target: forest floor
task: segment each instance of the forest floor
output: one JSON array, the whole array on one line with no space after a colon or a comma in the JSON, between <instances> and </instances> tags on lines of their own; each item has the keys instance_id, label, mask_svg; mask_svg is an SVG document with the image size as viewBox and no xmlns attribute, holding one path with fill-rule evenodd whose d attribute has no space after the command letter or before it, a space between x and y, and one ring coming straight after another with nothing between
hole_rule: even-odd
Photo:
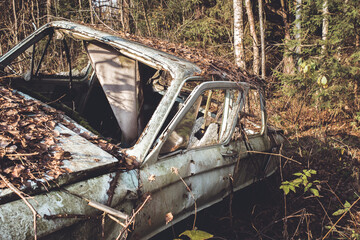
<instances>
[{"instance_id":1,"label":"forest floor","mask_svg":"<svg viewBox=\"0 0 360 240\"><path fill-rule=\"evenodd\" d=\"M197 214L197 220L196 225L199 229L213 234L215 239L360 239L360 203L356 202L360 199L360 170L360 134L359 123L344 117L346 112L335 114L328 111L320 111L313 107L308 107L299 102L283 98L272 98L267 104L269 117L271 124L283 129L287 138L281 154L298 162L281 159L281 168L277 174L255 185L235 193L232 200L231 211L229 198ZM314 181L318 180L319 197L314 196L310 191L304 192L304 187L297 188L295 193L291 191L286 195L279 188L283 181L289 181L299 178L294 173L303 172L304 169L313 169L317 172L307 180L315 185ZM193 217L173 226L168 230L152 239L170 239L175 238L185 230L191 229Z\"/></svg>"}]
</instances>

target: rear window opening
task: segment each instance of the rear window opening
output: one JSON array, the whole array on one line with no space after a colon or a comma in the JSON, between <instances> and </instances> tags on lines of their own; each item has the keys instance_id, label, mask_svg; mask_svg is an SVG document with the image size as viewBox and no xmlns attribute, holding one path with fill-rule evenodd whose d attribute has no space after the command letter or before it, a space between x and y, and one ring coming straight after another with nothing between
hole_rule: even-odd
<instances>
[{"instance_id":1,"label":"rear window opening","mask_svg":"<svg viewBox=\"0 0 360 240\"><path fill-rule=\"evenodd\" d=\"M168 86L163 83L169 81L169 75L164 71L156 69L122 54L116 49L110 46L85 37L75 37L70 32L58 31L49 31L49 33L18 55L5 70L14 76L9 83L13 88L18 89L55 107L66 112L69 116L83 125L88 126L96 133L121 143L122 148L134 145L152 116Z\"/></svg>"}]
</instances>

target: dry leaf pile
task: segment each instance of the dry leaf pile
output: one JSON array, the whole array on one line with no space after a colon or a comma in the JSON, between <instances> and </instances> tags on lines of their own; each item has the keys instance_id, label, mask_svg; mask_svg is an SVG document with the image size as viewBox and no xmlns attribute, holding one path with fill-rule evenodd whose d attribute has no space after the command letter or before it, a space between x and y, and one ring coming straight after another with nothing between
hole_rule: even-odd
<instances>
[{"instance_id":1,"label":"dry leaf pile","mask_svg":"<svg viewBox=\"0 0 360 240\"><path fill-rule=\"evenodd\" d=\"M55 128L56 124L60 123L92 142L96 144L104 150L110 153L119 159L120 167L127 169L131 169L137 166L135 159L119 153L119 147L107 141L96 136L92 136L85 132L81 133L74 124L66 120L61 112L42 104L38 101L26 99L19 94L4 86L0 86L0 173L10 179L11 183L18 187L22 185L28 186L30 183L26 180L55 179L60 175L71 170L62 167L64 159L71 159L71 153L65 151L57 145L57 137L61 134ZM6 187L4 182L0 180L0 189Z\"/></svg>"}]
</instances>

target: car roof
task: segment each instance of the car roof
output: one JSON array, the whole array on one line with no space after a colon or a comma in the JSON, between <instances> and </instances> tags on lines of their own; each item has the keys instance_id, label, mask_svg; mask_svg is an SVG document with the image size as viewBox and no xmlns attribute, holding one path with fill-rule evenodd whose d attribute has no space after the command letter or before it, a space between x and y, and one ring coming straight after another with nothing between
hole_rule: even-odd
<instances>
[{"instance_id":1,"label":"car roof","mask_svg":"<svg viewBox=\"0 0 360 240\"><path fill-rule=\"evenodd\" d=\"M109 45L115 48L123 54L148 65L156 69L167 70L172 76L174 80L178 79L178 80L193 76L200 74L201 70L197 65L187 60L181 58L156 49L137 42L132 41L113 34L75 23L66 21L55 21L43 26L46 27L53 27L54 29L65 30L74 36L81 39L83 37L87 40L95 40Z\"/></svg>"}]
</instances>

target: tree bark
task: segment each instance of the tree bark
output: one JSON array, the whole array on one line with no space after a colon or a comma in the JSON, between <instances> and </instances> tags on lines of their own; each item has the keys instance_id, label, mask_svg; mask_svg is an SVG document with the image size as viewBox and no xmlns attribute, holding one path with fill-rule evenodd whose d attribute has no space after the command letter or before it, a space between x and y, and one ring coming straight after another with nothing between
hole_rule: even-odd
<instances>
[{"instance_id":1,"label":"tree bark","mask_svg":"<svg viewBox=\"0 0 360 240\"><path fill-rule=\"evenodd\" d=\"M92 0L89 0L90 15L90 18L91 24L94 24L93 11Z\"/></svg>"},{"instance_id":2,"label":"tree bark","mask_svg":"<svg viewBox=\"0 0 360 240\"><path fill-rule=\"evenodd\" d=\"M322 35L323 44L322 45L322 53L323 55L326 54L326 44L328 32L329 25L328 18L329 14L328 7L328 0L324 0L323 3L323 7L322 12L323 18Z\"/></svg>"},{"instance_id":3,"label":"tree bark","mask_svg":"<svg viewBox=\"0 0 360 240\"><path fill-rule=\"evenodd\" d=\"M295 23L295 38L297 41L296 53L299 54L301 53L301 18L302 4L302 0L296 0L296 6Z\"/></svg>"},{"instance_id":4,"label":"tree bark","mask_svg":"<svg viewBox=\"0 0 360 240\"><path fill-rule=\"evenodd\" d=\"M152 36L152 34L150 26L147 15L147 13L144 1L142 1L143 13L146 24L146 25L148 32L148 36Z\"/></svg>"},{"instance_id":5,"label":"tree bark","mask_svg":"<svg viewBox=\"0 0 360 240\"><path fill-rule=\"evenodd\" d=\"M233 0L234 16L234 46L235 62L237 66L245 70L246 68L245 56L244 43L244 32L243 11L243 0Z\"/></svg>"},{"instance_id":6,"label":"tree bark","mask_svg":"<svg viewBox=\"0 0 360 240\"><path fill-rule=\"evenodd\" d=\"M266 64L265 45L265 32L264 21L263 4L263 0L258 0L259 10L259 16L260 32L261 50L261 76L264 80L265 79L266 73Z\"/></svg>"},{"instance_id":7,"label":"tree bark","mask_svg":"<svg viewBox=\"0 0 360 240\"><path fill-rule=\"evenodd\" d=\"M127 33L130 32L130 19L129 17L130 13L129 9L130 5L129 0L120 0L119 6L120 8L120 15L122 27L123 31Z\"/></svg>"},{"instance_id":8,"label":"tree bark","mask_svg":"<svg viewBox=\"0 0 360 240\"><path fill-rule=\"evenodd\" d=\"M82 2L83 1L79 0L79 16L81 21L83 21L82 10Z\"/></svg>"},{"instance_id":9,"label":"tree bark","mask_svg":"<svg viewBox=\"0 0 360 240\"><path fill-rule=\"evenodd\" d=\"M12 1L13 6L13 10L14 22L15 40L16 45L18 42L18 24L16 11L16 7L15 0Z\"/></svg>"},{"instance_id":10,"label":"tree bark","mask_svg":"<svg viewBox=\"0 0 360 240\"><path fill-rule=\"evenodd\" d=\"M284 38L285 48L283 60L284 65L283 72L286 74L293 74L294 72L295 66L293 57L291 54L291 52L287 47L291 39L290 28L290 26L288 14L288 10L286 4L284 0L281 0L281 10L282 14L281 15L283 19L284 27L284 31L285 35Z\"/></svg>"},{"instance_id":11,"label":"tree bark","mask_svg":"<svg viewBox=\"0 0 360 240\"><path fill-rule=\"evenodd\" d=\"M46 4L46 8L47 16L46 15L47 19L47 22L50 22L51 20L51 0L47 0Z\"/></svg>"},{"instance_id":12,"label":"tree bark","mask_svg":"<svg viewBox=\"0 0 360 240\"><path fill-rule=\"evenodd\" d=\"M257 75L259 74L259 68L260 62L259 55L258 40L255 29L255 24L254 17L252 9L251 0L245 0L246 11L248 16L250 31L251 36L253 41L253 73Z\"/></svg>"}]
</instances>

